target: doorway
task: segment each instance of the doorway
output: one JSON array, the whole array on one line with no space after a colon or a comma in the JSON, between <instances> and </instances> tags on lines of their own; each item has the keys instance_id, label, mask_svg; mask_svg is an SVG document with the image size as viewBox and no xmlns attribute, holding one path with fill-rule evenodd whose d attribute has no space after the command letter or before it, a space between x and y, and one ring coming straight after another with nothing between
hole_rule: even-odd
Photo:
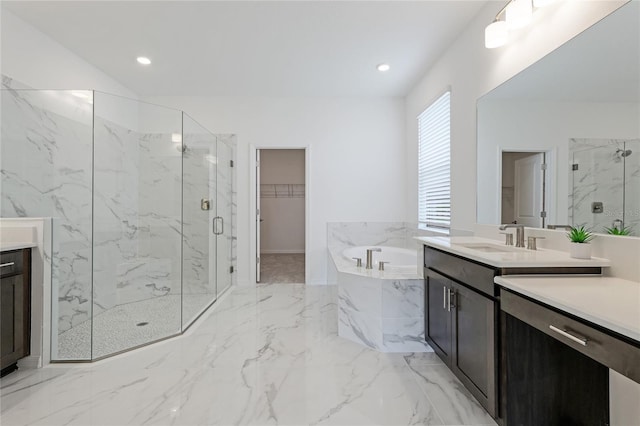
<instances>
[{"instance_id":1,"label":"doorway","mask_svg":"<svg viewBox=\"0 0 640 426\"><path fill-rule=\"evenodd\" d=\"M305 262L306 192L305 149L257 149L256 154L256 214L256 283L305 283Z\"/></svg>"},{"instance_id":2,"label":"doorway","mask_svg":"<svg viewBox=\"0 0 640 426\"><path fill-rule=\"evenodd\" d=\"M502 151L501 214L501 224L522 224L528 227L544 227L546 222L546 175L547 165L545 152L506 152Z\"/></svg>"}]
</instances>

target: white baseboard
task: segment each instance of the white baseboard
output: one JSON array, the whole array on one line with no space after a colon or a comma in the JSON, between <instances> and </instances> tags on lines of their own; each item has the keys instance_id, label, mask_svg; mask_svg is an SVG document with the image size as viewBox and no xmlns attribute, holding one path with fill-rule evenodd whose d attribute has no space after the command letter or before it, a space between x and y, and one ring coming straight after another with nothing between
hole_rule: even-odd
<instances>
[{"instance_id":1,"label":"white baseboard","mask_svg":"<svg viewBox=\"0 0 640 426\"><path fill-rule=\"evenodd\" d=\"M281 250L276 249L272 250L261 250L261 254L302 254L306 253L304 249L300 250Z\"/></svg>"},{"instance_id":2,"label":"white baseboard","mask_svg":"<svg viewBox=\"0 0 640 426\"><path fill-rule=\"evenodd\" d=\"M41 361L39 356L29 356L18 360L18 367L22 369L31 369L40 368L41 366Z\"/></svg>"}]
</instances>

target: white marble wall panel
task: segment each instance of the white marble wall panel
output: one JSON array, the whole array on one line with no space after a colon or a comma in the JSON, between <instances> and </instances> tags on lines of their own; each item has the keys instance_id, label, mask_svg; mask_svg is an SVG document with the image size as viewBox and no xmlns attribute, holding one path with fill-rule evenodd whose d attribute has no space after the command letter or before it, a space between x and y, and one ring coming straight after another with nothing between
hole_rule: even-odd
<instances>
[{"instance_id":1,"label":"white marble wall panel","mask_svg":"<svg viewBox=\"0 0 640 426\"><path fill-rule=\"evenodd\" d=\"M424 282L421 280L382 280L382 310L381 315L385 318L415 318L424 317Z\"/></svg>"},{"instance_id":2,"label":"white marble wall panel","mask_svg":"<svg viewBox=\"0 0 640 426\"><path fill-rule=\"evenodd\" d=\"M423 352L431 350L424 340L424 301L422 280L385 280L338 272L338 332L340 336L382 352Z\"/></svg>"},{"instance_id":3,"label":"white marble wall panel","mask_svg":"<svg viewBox=\"0 0 640 426\"><path fill-rule=\"evenodd\" d=\"M91 317L91 186L92 146L92 108L85 98L80 98L67 91L14 90L15 82L3 77L2 104L2 144L1 151L2 188L1 217L52 217L52 286L56 288L58 317L52 326L55 334L79 325ZM78 348L78 353L83 352L83 348Z\"/></svg>"},{"instance_id":4,"label":"white marble wall panel","mask_svg":"<svg viewBox=\"0 0 640 426\"><path fill-rule=\"evenodd\" d=\"M371 245L376 246L406 247L406 227L404 222L346 222L342 223L328 223L327 227L328 243L328 249L338 249L353 246Z\"/></svg>"},{"instance_id":5,"label":"white marble wall panel","mask_svg":"<svg viewBox=\"0 0 640 426\"><path fill-rule=\"evenodd\" d=\"M138 255L138 244L140 224L138 218L138 198L139 188L138 179L139 161L138 134L133 130L124 128L117 124L104 119L98 115L95 119L94 130L94 149L95 153L94 182L94 315L98 314L117 305L123 298L119 291L127 292L127 288L136 284L128 275L138 273L136 259Z\"/></svg>"},{"instance_id":6,"label":"white marble wall panel","mask_svg":"<svg viewBox=\"0 0 640 426\"><path fill-rule=\"evenodd\" d=\"M139 193L139 211L140 233L138 249L138 257L151 261L168 274L163 282L164 286L169 286L169 294L181 294L181 281L182 203L182 165L181 152L171 140L171 134L142 134L140 138L139 146L140 150ZM156 291L150 288L150 297Z\"/></svg>"}]
</instances>

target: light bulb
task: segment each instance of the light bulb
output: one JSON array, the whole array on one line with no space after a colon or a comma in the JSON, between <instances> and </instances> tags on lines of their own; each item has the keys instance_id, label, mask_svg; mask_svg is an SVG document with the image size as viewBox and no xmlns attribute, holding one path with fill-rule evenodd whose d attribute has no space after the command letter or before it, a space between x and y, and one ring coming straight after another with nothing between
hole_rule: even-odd
<instances>
[{"instance_id":1,"label":"light bulb","mask_svg":"<svg viewBox=\"0 0 640 426\"><path fill-rule=\"evenodd\" d=\"M496 21L488 25L485 29L485 47L490 49L499 47L505 45L508 41L508 24L504 21Z\"/></svg>"}]
</instances>

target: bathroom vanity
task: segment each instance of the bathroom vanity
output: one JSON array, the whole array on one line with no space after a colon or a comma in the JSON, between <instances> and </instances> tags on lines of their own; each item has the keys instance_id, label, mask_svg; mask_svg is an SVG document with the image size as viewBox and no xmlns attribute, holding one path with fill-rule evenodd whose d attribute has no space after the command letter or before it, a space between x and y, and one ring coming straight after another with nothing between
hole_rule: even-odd
<instances>
[{"instance_id":1,"label":"bathroom vanity","mask_svg":"<svg viewBox=\"0 0 640 426\"><path fill-rule=\"evenodd\" d=\"M640 384L640 283L609 277L533 276L507 277L495 279L500 288L500 303L502 382L501 417L505 424L568 424L594 425L615 424L634 424L627 420L611 418L610 409L609 369Z\"/></svg>"},{"instance_id":2,"label":"bathroom vanity","mask_svg":"<svg viewBox=\"0 0 640 426\"><path fill-rule=\"evenodd\" d=\"M493 282L499 277L527 274L554 274L569 276L575 274L600 276L603 267L610 265L606 259L579 260L570 258L567 253L549 250L530 250L501 245L498 241L472 237L425 237L417 239L424 244L425 309L425 338L437 354L493 418L506 425L506 369L505 335L502 331L504 316L501 312L501 287ZM606 381L607 377L605 369L601 379Z\"/></svg>"},{"instance_id":3,"label":"bathroom vanity","mask_svg":"<svg viewBox=\"0 0 640 426\"><path fill-rule=\"evenodd\" d=\"M2 376L16 369L18 360L30 354L30 327L31 283L30 274L31 266L31 248L19 244L4 247L0 255L0 366Z\"/></svg>"}]
</instances>

